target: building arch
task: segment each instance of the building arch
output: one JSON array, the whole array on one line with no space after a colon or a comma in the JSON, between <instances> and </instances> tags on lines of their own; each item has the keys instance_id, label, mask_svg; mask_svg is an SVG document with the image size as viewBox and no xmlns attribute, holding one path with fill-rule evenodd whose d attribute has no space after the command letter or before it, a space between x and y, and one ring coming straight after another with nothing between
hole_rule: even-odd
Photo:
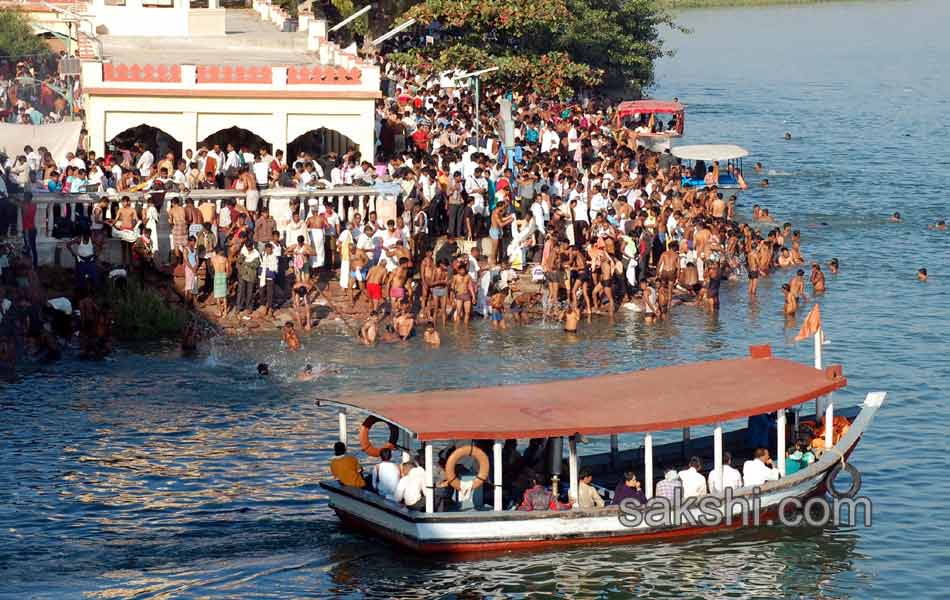
<instances>
[{"instance_id":1,"label":"building arch","mask_svg":"<svg viewBox=\"0 0 950 600\"><path fill-rule=\"evenodd\" d=\"M242 146L246 146L251 152L257 154L262 147L270 153L273 149L272 144L257 134L250 130L235 126L224 128L212 133L199 142L199 146L204 146L210 149L215 144L219 145L221 149L225 149L228 144L232 144L238 151Z\"/></svg>"},{"instance_id":2,"label":"building arch","mask_svg":"<svg viewBox=\"0 0 950 600\"><path fill-rule=\"evenodd\" d=\"M137 143L143 144L145 148L152 152L157 161L170 151L177 158L182 158L182 142L164 130L145 123L142 123L125 129L109 138L106 145L106 151L110 153L117 153L123 150L129 150Z\"/></svg>"},{"instance_id":3,"label":"building arch","mask_svg":"<svg viewBox=\"0 0 950 600\"><path fill-rule=\"evenodd\" d=\"M320 127L300 134L288 144L287 149L288 162L295 160L303 151L314 157L324 157L332 152L340 156L352 150L359 150L359 144L345 135L335 130L324 127Z\"/></svg>"}]
</instances>

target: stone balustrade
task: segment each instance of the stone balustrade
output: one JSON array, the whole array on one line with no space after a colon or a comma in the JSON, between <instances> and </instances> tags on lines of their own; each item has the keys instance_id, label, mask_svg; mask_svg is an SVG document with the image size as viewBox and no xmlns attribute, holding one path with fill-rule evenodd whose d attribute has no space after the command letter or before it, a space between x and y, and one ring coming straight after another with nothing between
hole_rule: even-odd
<instances>
[{"instance_id":1,"label":"stone balustrade","mask_svg":"<svg viewBox=\"0 0 950 600\"><path fill-rule=\"evenodd\" d=\"M37 207L36 219L39 262L43 265L58 264L66 256L65 245L69 240L53 238L55 218L59 216L74 219L79 215L90 215L93 204L106 197L111 203L105 218L111 218L121 198L128 196L135 207L140 209L149 201L160 207L159 234L157 242L161 261L166 258L171 244L171 230L167 219L172 193L152 192L118 193L109 194L95 193L64 194L34 191L33 200ZM321 203L330 200L346 223L358 212L365 217L368 211L375 211L382 222L396 216L396 196L373 187L348 186L322 190L299 190L291 188L277 188L262 190L261 199L276 211L279 205L287 207L292 199L300 200L301 216L305 218L310 199ZM207 199L214 200L220 210L222 200L229 199L243 200L245 193L240 191L211 189L193 191L178 197L193 198L199 203ZM109 258L117 255L118 240L109 238L106 251Z\"/></svg>"}]
</instances>

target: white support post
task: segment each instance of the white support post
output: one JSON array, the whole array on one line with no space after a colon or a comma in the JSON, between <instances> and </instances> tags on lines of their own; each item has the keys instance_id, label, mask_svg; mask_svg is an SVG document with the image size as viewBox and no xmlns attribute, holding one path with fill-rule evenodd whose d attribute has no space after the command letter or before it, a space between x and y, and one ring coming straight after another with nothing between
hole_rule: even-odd
<instances>
[{"instance_id":1,"label":"white support post","mask_svg":"<svg viewBox=\"0 0 950 600\"><path fill-rule=\"evenodd\" d=\"M777 413L777 463L780 474L784 477L786 473L786 414L784 409L780 409Z\"/></svg>"},{"instance_id":2,"label":"white support post","mask_svg":"<svg viewBox=\"0 0 950 600\"><path fill-rule=\"evenodd\" d=\"M617 465L619 456L619 436L616 434L610 434L610 463L612 468L616 469Z\"/></svg>"},{"instance_id":3,"label":"white support post","mask_svg":"<svg viewBox=\"0 0 950 600\"><path fill-rule=\"evenodd\" d=\"M503 511L503 492L502 488L503 482L503 463L502 454L503 442L500 440L495 440L493 444L493 451L494 473L493 481L494 493L494 511Z\"/></svg>"},{"instance_id":4,"label":"white support post","mask_svg":"<svg viewBox=\"0 0 950 600\"><path fill-rule=\"evenodd\" d=\"M431 442L425 442L424 447L426 479L425 490L425 511L428 513L434 513L434 478L433 455L433 448Z\"/></svg>"},{"instance_id":5,"label":"white support post","mask_svg":"<svg viewBox=\"0 0 950 600\"><path fill-rule=\"evenodd\" d=\"M826 448L831 448L833 444L833 403L830 401L826 404L824 416L825 427L824 436Z\"/></svg>"},{"instance_id":6,"label":"white support post","mask_svg":"<svg viewBox=\"0 0 950 600\"><path fill-rule=\"evenodd\" d=\"M646 433L644 439L644 481L646 498L651 499L654 494L653 469L653 439L651 433Z\"/></svg>"},{"instance_id":7,"label":"white support post","mask_svg":"<svg viewBox=\"0 0 950 600\"><path fill-rule=\"evenodd\" d=\"M569 498L574 508L578 507L578 477L579 473L578 468L577 443L576 436L569 436L569 475L570 479L569 486Z\"/></svg>"},{"instance_id":8,"label":"white support post","mask_svg":"<svg viewBox=\"0 0 950 600\"><path fill-rule=\"evenodd\" d=\"M339 441L345 444L347 443L347 416L345 410L340 410L338 414L339 420Z\"/></svg>"},{"instance_id":9,"label":"white support post","mask_svg":"<svg viewBox=\"0 0 950 600\"><path fill-rule=\"evenodd\" d=\"M723 434L722 423L716 422L714 430L714 468L717 474L717 487L721 494L723 490L724 478L723 455Z\"/></svg>"},{"instance_id":10,"label":"white support post","mask_svg":"<svg viewBox=\"0 0 950 600\"><path fill-rule=\"evenodd\" d=\"M823 367L823 363L821 337L821 331L817 331L814 336L814 365L816 369L821 370ZM821 397L815 399L815 420L818 421L823 410L824 403Z\"/></svg>"}]
</instances>

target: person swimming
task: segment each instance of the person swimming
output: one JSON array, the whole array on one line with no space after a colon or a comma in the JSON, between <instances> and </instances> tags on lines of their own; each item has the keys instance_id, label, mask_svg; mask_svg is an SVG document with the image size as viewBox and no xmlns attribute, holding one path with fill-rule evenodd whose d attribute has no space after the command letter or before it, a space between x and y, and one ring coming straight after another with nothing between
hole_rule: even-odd
<instances>
[{"instance_id":1,"label":"person swimming","mask_svg":"<svg viewBox=\"0 0 950 600\"><path fill-rule=\"evenodd\" d=\"M310 381L328 374L335 374L340 373L340 369L328 368L321 367L319 370L315 371L313 365L308 362L297 376L298 381Z\"/></svg>"},{"instance_id":2,"label":"person swimming","mask_svg":"<svg viewBox=\"0 0 950 600\"><path fill-rule=\"evenodd\" d=\"M269 366L265 363L259 363L257 366L257 372L259 376L264 377L269 375Z\"/></svg>"}]
</instances>

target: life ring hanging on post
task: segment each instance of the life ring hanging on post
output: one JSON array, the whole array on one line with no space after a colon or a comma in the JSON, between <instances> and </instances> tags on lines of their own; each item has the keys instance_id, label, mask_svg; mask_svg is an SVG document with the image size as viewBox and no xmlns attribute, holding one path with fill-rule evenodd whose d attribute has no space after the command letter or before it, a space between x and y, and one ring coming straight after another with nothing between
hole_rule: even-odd
<instances>
[{"instance_id":1,"label":"life ring hanging on post","mask_svg":"<svg viewBox=\"0 0 950 600\"><path fill-rule=\"evenodd\" d=\"M361 425L359 431L359 439L362 450L368 455L374 457L379 457L382 449L395 449L399 438L399 431L397 427L391 423L386 422L375 416L368 416ZM370 429L376 424L381 422L386 423L389 428L389 441L380 448L373 446L369 438Z\"/></svg>"},{"instance_id":2,"label":"life ring hanging on post","mask_svg":"<svg viewBox=\"0 0 950 600\"><path fill-rule=\"evenodd\" d=\"M482 486L488 479L490 472L490 463L487 454L479 448L473 445L467 445L458 448L451 453L446 462L445 471L447 482L454 490L460 490L461 486L461 482L456 473L456 468L459 461L466 457L472 457L478 464L478 470L472 485L473 490Z\"/></svg>"}]
</instances>

